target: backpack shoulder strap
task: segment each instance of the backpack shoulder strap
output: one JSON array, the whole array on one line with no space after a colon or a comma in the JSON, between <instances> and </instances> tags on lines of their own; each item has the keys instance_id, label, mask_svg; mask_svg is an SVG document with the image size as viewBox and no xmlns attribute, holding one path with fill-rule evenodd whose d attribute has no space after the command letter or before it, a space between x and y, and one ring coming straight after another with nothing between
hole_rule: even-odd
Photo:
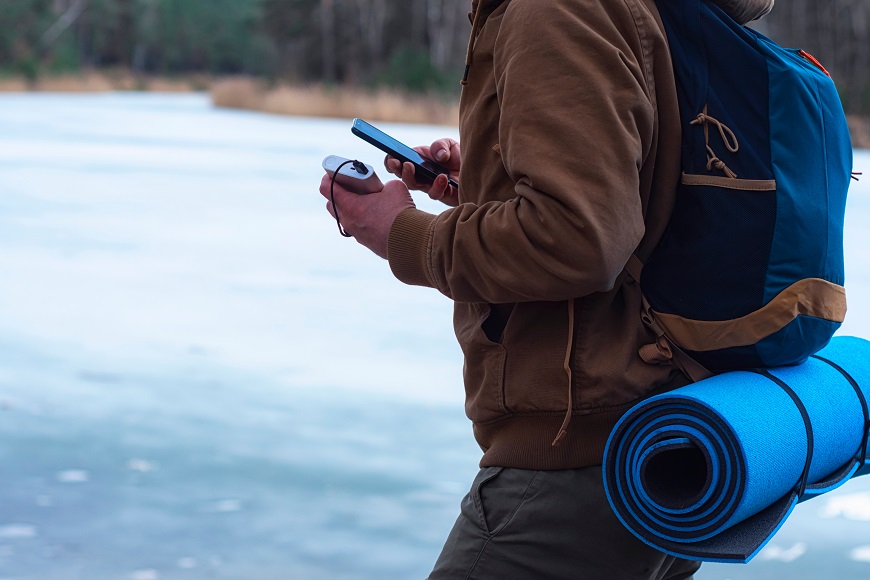
<instances>
[{"instance_id":1,"label":"backpack shoulder strap","mask_svg":"<svg viewBox=\"0 0 870 580\"><path fill-rule=\"evenodd\" d=\"M672 361L694 382L712 377L713 373L692 358L669 338L664 330L656 320L655 314L646 298L642 293L642 305L641 319L656 335L656 342L642 346L638 353L644 361L650 364L659 364ZM636 254L632 254L624 269L628 275L639 285L642 276L643 264Z\"/></svg>"}]
</instances>

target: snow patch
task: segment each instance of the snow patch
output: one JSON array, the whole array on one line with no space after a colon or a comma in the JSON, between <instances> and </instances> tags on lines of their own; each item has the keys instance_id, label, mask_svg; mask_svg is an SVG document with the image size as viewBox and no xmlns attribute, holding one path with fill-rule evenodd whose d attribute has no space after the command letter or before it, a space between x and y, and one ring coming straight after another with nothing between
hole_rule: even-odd
<instances>
[{"instance_id":1,"label":"snow patch","mask_svg":"<svg viewBox=\"0 0 870 580\"><path fill-rule=\"evenodd\" d=\"M232 499L224 499L216 502L210 506L208 511L220 513L228 513L237 512L242 510L242 503L240 500Z\"/></svg>"},{"instance_id":2,"label":"snow patch","mask_svg":"<svg viewBox=\"0 0 870 580\"><path fill-rule=\"evenodd\" d=\"M127 463L127 468L128 470L140 473L149 473L157 470L158 466L156 462L140 459L132 458Z\"/></svg>"},{"instance_id":3,"label":"snow patch","mask_svg":"<svg viewBox=\"0 0 870 580\"><path fill-rule=\"evenodd\" d=\"M10 525L0 526L0 539L29 539L37 536L37 529L34 525L18 524L8 524Z\"/></svg>"},{"instance_id":4,"label":"snow patch","mask_svg":"<svg viewBox=\"0 0 870 580\"><path fill-rule=\"evenodd\" d=\"M820 514L822 518L831 518L842 517L846 519L857 521L870 521L870 492L862 492L830 498Z\"/></svg>"},{"instance_id":5,"label":"snow patch","mask_svg":"<svg viewBox=\"0 0 870 580\"><path fill-rule=\"evenodd\" d=\"M57 481L64 483L84 483L89 481L89 473L84 470L70 469L72 470L65 470L57 473L56 476Z\"/></svg>"},{"instance_id":6,"label":"snow patch","mask_svg":"<svg viewBox=\"0 0 870 580\"><path fill-rule=\"evenodd\" d=\"M802 556L807 552L807 545L801 541L788 548L784 548L776 545L769 545L762 550L759 554L760 560L777 561L788 563L793 562Z\"/></svg>"}]
</instances>

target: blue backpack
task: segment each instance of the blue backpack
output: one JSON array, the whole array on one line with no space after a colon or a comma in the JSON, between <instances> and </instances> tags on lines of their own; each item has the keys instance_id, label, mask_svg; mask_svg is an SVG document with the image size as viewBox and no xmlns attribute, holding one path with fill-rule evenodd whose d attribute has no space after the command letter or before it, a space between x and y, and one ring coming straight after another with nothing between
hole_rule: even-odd
<instances>
[{"instance_id":1,"label":"blue backpack","mask_svg":"<svg viewBox=\"0 0 870 580\"><path fill-rule=\"evenodd\" d=\"M640 350L646 362L660 362L672 356L696 381L712 372L799 364L826 345L845 317L846 306L844 284L843 228L846 197L852 170L852 147L843 109L833 82L823 67L804 51L782 48L759 33L738 24L708 0L667 0L656 2L668 36L677 84L682 130L682 180L678 190L675 209L662 240L644 266L635 256L626 270L640 283L646 300L644 319L659 335L658 343ZM692 370L693 360L705 367Z\"/></svg>"}]
</instances>

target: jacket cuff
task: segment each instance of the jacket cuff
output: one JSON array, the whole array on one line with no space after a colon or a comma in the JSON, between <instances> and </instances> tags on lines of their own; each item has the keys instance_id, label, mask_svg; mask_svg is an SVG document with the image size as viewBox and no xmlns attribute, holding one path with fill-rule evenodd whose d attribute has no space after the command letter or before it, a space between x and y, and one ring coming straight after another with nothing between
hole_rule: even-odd
<instances>
[{"instance_id":1,"label":"jacket cuff","mask_svg":"<svg viewBox=\"0 0 870 580\"><path fill-rule=\"evenodd\" d=\"M429 264L429 248L437 216L414 208L406 210L399 214L392 224L388 240L388 261L395 277L406 284L420 286L437 287L431 275Z\"/></svg>"}]
</instances>

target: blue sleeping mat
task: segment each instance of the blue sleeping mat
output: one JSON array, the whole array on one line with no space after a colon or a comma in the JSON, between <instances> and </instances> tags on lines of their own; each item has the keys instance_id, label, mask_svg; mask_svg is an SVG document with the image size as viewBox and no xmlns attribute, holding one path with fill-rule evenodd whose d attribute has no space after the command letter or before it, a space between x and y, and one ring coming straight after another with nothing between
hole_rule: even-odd
<instances>
[{"instance_id":1,"label":"blue sleeping mat","mask_svg":"<svg viewBox=\"0 0 870 580\"><path fill-rule=\"evenodd\" d=\"M851 337L834 337L827 347L802 365L759 371L732 371L646 400L630 410L616 425L606 446L603 469L606 491L611 506L624 525L645 543L669 554L695 560L727 562L747 562L768 542L798 503L836 488L852 477L870 472L867 453L870 389L870 341Z\"/></svg>"}]
</instances>

